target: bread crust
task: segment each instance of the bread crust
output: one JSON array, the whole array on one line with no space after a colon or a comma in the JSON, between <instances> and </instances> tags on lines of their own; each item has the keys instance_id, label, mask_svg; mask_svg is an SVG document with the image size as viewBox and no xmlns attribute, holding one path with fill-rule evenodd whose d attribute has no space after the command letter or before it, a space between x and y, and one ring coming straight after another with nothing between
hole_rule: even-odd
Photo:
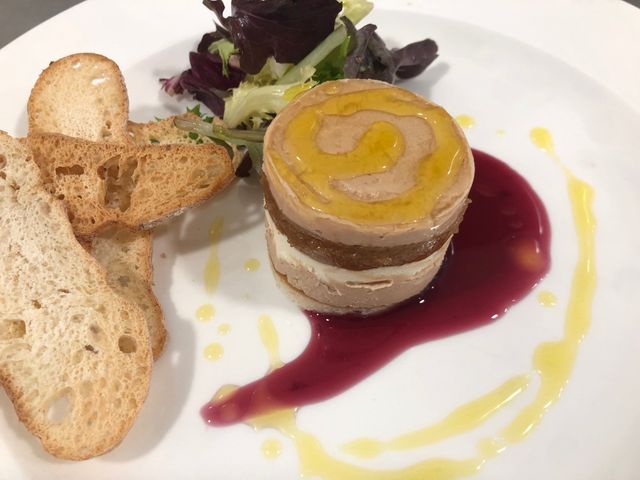
<instances>
[{"instance_id":1,"label":"bread crust","mask_svg":"<svg viewBox=\"0 0 640 480\"><path fill-rule=\"evenodd\" d=\"M89 141L57 134L37 133L29 136L28 140L36 162L43 173L46 185L54 195L65 200L72 225L77 236L90 239L99 231L112 224L120 224L132 229L148 229L181 213L186 209L200 204L231 183L234 178L231 160L224 148L214 144L200 145L180 145L176 144L158 145L117 144Z\"/></svg>"},{"instance_id":2,"label":"bread crust","mask_svg":"<svg viewBox=\"0 0 640 480\"><path fill-rule=\"evenodd\" d=\"M152 357L144 315L138 307L114 292L109 286L102 266L77 243L62 203L50 195L42 185L37 168L23 144L0 131L0 256L4 265L0 270L0 381L26 428L40 439L46 451L59 458L80 460L103 454L119 444L135 420L147 396L152 366ZM55 412L64 399L67 405L67 412ZM8 322L14 326L9 329L1 329Z\"/></svg>"}]
</instances>

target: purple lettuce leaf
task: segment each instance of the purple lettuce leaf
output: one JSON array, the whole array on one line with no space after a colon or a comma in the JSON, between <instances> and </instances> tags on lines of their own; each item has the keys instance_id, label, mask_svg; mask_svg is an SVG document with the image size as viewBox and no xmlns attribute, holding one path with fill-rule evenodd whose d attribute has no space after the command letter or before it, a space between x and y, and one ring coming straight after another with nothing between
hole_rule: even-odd
<instances>
[{"instance_id":1,"label":"purple lettuce leaf","mask_svg":"<svg viewBox=\"0 0 640 480\"><path fill-rule=\"evenodd\" d=\"M336 17L341 9L341 4L335 0L232 0L232 16L225 19L234 45L239 49L240 66L243 71L250 74L258 73L270 55L279 63L297 63L333 31Z\"/></svg>"},{"instance_id":2,"label":"purple lettuce leaf","mask_svg":"<svg viewBox=\"0 0 640 480\"><path fill-rule=\"evenodd\" d=\"M352 51L347 55L344 67L344 72L345 78L360 78L375 79L391 83L393 83L395 76L395 64L391 53L386 47L385 43L375 32L377 28L374 24L368 24L358 30L353 37L355 44ZM348 29L353 31L353 27L347 23Z\"/></svg>"},{"instance_id":3,"label":"purple lettuce leaf","mask_svg":"<svg viewBox=\"0 0 640 480\"><path fill-rule=\"evenodd\" d=\"M390 50L396 67L395 75L400 79L406 79L414 77L422 73L438 56L438 47L435 41L428 39L409 44L402 48Z\"/></svg>"},{"instance_id":4,"label":"purple lettuce leaf","mask_svg":"<svg viewBox=\"0 0 640 480\"><path fill-rule=\"evenodd\" d=\"M224 112L224 99L228 94L229 90L238 86L245 76L244 72L230 62L228 66L228 75L223 74L223 62L219 54L213 54L204 48L204 51L190 52L189 57L191 68L169 79L161 79L164 90L171 95L187 92L192 94L197 100L205 104L215 115L222 116Z\"/></svg>"},{"instance_id":5,"label":"purple lettuce leaf","mask_svg":"<svg viewBox=\"0 0 640 480\"><path fill-rule=\"evenodd\" d=\"M431 38L409 44L403 48L390 50L386 46L384 42L376 33L376 25L368 24L356 31L354 26L347 19L343 19L352 41L351 49L345 60L344 71L345 78L365 78L381 80L390 83L414 77L423 72L437 57L438 46Z\"/></svg>"},{"instance_id":6,"label":"purple lettuce leaf","mask_svg":"<svg viewBox=\"0 0 640 480\"><path fill-rule=\"evenodd\" d=\"M214 12L218 20L216 24L217 30L224 38L229 38L229 30L227 20L223 15L225 8L225 6L222 0L202 0L205 7Z\"/></svg>"}]
</instances>

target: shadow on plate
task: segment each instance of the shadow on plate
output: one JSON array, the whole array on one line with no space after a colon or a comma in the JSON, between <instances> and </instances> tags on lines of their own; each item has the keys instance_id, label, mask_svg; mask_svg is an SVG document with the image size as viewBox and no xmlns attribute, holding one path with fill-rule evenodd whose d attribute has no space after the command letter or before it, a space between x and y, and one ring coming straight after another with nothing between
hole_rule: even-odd
<instances>
[{"instance_id":1,"label":"shadow on plate","mask_svg":"<svg viewBox=\"0 0 640 480\"><path fill-rule=\"evenodd\" d=\"M194 326L190 319L182 318L178 312L171 296L171 290L174 280L172 272L176 256L161 255L162 252L154 252L154 289L162 308L168 333L168 340L165 350L154 365L149 395L139 415L132 428L121 444L101 459L105 461L116 462L128 461L143 456L159 444L179 417L186 402L193 382L196 338ZM180 243L180 231L185 220L183 215L168 224L155 229L154 237L163 236L163 246L178 250Z\"/></svg>"}]
</instances>

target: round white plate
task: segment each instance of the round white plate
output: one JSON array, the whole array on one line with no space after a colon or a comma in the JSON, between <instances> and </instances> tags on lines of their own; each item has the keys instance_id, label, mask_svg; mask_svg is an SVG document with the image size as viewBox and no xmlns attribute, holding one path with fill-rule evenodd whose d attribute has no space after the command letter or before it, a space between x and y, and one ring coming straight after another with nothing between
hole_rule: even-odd
<instances>
[{"instance_id":1,"label":"round white plate","mask_svg":"<svg viewBox=\"0 0 640 480\"><path fill-rule=\"evenodd\" d=\"M576 241L564 177L550 159L529 142L530 128L543 125L553 133L558 155L571 170L595 188L598 281L591 329L582 343L575 368L563 395L529 437L486 464L473 479L633 479L640 468L635 446L640 423L640 377L634 369L640 362L640 300L640 263L637 252L640 163L640 98L636 89L640 74L637 49L622 57L619 48L640 43L640 13L620 2L556 2L540 8L539 2L475 1L396 2L381 1L370 20L391 46L430 36L439 42L441 58L421 76L403 84L445 106L453 115L469 114L477 124L467 131L471 145L501 158L526 177L545 202L552 224L552 270L536 289L496 323L480 329L413 348L352 389L328 401L300 409L299 426L317 435L331 454L348 459L338 449L347 441L364 436L387 438L433 422L517 373L531 371L531 354L536 344L560 336L576 253ZM271 277L264 244L260 192L255 182L240 181L218 198L157 230L154 246L155 289L165 313L171 341L154 370L151 391L139 419L122 444L109 454L81 463L62 462L49 457L16 418L8 398L0 393L0 478L134 478L293 479L299 475L294 445L275 431L255 431L244 425L208 429L197 412L222 384L244 384L265 374L269 362L258 335L257 320L262 313L272 317L279 336L282 359L289 362L303 350L311 332L304 316L277 290ZM1 50L0 128L18 136L26 133L26 100L38 74L50 61L74 52L93 51L108 55L120 65L128 85L132 120L142 121L183 111L186 104L161 94L157 79L184 69L188 52L212 25L213 15L199 4L165 0L109 1L89 0L38 27ZM473 452L476 438L498 430L528 401L534 388L478 430L426 448L354 463L387 469L436 456L464 458ZM206 234L213 219L224 217L225 225L218 251L222 266L220 284L214 295L205 292L202 269L211 251ZM282 441L283 453L273 461L262 456L261 443L271 437ZM555 308L542 308L534 298L541 289L554 291L559 301ZM213 322L197 323L194 310L208 302L217 308ZM215 363L204 359L203 350L212 341L224 345L224 357ZM249 257L259 258L262 268L247 273L242 266ZM230 334L220 337L216 328L223 322L231 325Z\"/></svg>"}]
</instances>

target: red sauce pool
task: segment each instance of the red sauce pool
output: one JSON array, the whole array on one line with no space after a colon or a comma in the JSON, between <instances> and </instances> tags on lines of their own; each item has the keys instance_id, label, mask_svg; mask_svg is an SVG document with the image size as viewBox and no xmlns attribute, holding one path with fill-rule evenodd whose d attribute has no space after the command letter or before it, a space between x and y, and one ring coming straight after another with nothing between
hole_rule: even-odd
<instances>
[{"instance_id":1,"label":"red sauce pool","mask_svg":"<svg viewBox=\"0 0 640 480\"><path fill-rule=\"evenodd\" d=\"M214 425L231 424L281 408L301 406L330 398L354 385L412 346L480 327L496 320L531 290L550 268L550 227L544 205L525 179L504 163L485 153L474 150L476 174L470 195L471 203L466 213L458 234L454 237L446 260L437 277L423 293L390 312L371 317L325 315L313 312L305 312L311 324L312 334L309 344L298 358L258 380L240 388L224 399L205 405L200 412L207 423Z\"/></svg>"}]
</instances>

